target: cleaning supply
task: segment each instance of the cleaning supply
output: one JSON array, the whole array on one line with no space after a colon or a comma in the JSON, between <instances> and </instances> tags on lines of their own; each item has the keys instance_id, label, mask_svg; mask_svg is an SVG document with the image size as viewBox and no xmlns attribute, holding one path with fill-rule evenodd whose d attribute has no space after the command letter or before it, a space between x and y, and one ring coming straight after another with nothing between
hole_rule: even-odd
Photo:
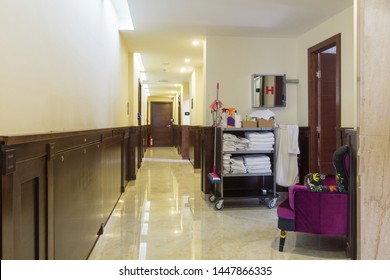
<instances>
[{"instance_id":1,"label":"cleaning supply","mask_svg":"<svg viewBox=\"0 0 390 280\"><path fill-rule=\"evenodd\" d=\"M217 126L220 125L221 120L218 120L218 113L220 110L223 104L222 103L218 98L219 98L219 83L217 83L217 97L215 101L210 105L210 107L214 112L216 117L215 118L213 122L214 128L214 152L213 167L213 171L210 173L208 173L208 177L211 183L213 184L220 183L221 180L219 175L217 174L216 169L216 151L217 131Z\"/></svg>"},{"instance_id":2,"label":"cleaning supply","mask_svg":"<svg viewBox=\"0 0 390 280\"><path fill-rule=\"evenodd\" d=\"M221 122L222 121L221 125L223 128L227 128L227 121L228 109L224 108L222 108L222 118Z\"/></svg>"},{"instance_id":3,"label":"cleaning supply","mask_svg":"<svg viewBox=\"0 0 390 280\"><path fill-rule=\"evenodd\" d=\"M230 128L235 128L235 123L234 114L235 108L229 108L228 111L229 109L228 113L229 113L227 120L227 127Z\"/></svg>"},{"instance_id":4,"label":"cleaning supply","mask_svg":"<svg viewBox=\"0 0 390 280\"><path fill-rule=\"evenodd\" d=\"M242 126L242 119L241 115L235 115L235 127L237 128L241 128Z\"/></svg>"}]
</instances>

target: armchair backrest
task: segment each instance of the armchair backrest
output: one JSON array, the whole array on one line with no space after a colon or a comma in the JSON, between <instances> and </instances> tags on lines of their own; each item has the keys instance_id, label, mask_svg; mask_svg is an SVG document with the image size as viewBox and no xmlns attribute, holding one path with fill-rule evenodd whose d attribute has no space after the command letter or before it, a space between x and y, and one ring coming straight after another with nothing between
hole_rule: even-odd
<instances>
[{"instance_id":1,"label":"armchair backrest","mask_svg":"<svg viewBox=\"0 0 390 280\"><path fill-rule=\"evenodd\" d=\"M348 190L349 166L349 151L348 146L340 146L335 152L333 156L333 162L335 171L335 175L337 184L340 189L341 192L347 192Z\"/></svg>"}]
</instances>

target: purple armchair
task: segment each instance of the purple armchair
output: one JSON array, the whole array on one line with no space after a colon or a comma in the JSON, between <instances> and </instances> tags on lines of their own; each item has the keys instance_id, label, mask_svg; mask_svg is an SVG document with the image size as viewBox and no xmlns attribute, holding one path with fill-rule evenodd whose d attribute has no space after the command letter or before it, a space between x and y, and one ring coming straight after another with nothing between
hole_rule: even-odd
<instances>
[{"instance_id":1,"label":"purple armchair","mask_svg":"<svg viewBox=\"0 0 390 280\"><path fill-rule=\"evenodd\" d=\"M333 161L335 168L336 175L331 177L327 176L323 183L323 187L315 190L315 191L306 185L296 185L289 188L288 194L288 198L279 205L277 209L278 221L278 227L281 231L280 236L279 251L282 252L286 238L287 231L291 231L316 234L332 236L348 236L349 205L348 186L349 164L349 155L347 146L342 146L336 150L333 156Z\"/></svg>"}]
</instances>

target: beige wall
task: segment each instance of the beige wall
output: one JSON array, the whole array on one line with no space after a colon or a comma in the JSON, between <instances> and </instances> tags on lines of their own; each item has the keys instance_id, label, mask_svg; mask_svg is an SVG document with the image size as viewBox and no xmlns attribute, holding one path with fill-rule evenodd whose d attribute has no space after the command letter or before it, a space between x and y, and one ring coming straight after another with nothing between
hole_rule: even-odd
<instances>
[{"instance_id":1,"label":"beige wall","mask_svg":"<svg viewBox=\"0 0 390 280\"><path fill-rule=\"evenodd\" d=\"M129 96L130 104L129 125L138 125L138 120L137 116L138 112L138 102L139 96L138 96L140 77L140 71L143 71L142 67L136 57L134 53L129 53L129 64L131 59L133 64L129 65ZM147 96L141 88L141 108L142 112L141 121L141 125L145 125L147 121Z\"/></svg>"},{"instance_id":2,"label":"beige wall","mask_svg":"<svg viewBox=\"0 0 390 280\"><path fill-rule=\"evenodd\" d=\"M203 69L200 67L196 67L192 73L191 78L189 84L190 109L190 125L204 125L204 97L203 74ZM191 104L194 106L191 108Z\"/></svg>"},{"instance_id":3,"label":"beige wall","mask_svg":"<svg viewBox=\"0 0 390 280\"><path fill-rule=\"evenodd\" d=\"M359 102L360 110L359 154L358 165L359 184L358 189L358 220L360 224L358 235L358 254L360 259L390 259L390 174L390 78L390 54L388 48L390 44L390 0L359 0L359 42L360 48L359 73L360 79L359 88L360 98Z\"/></svg>"},{"instance_id":4,"label":"beige wall","mask_svg":"<svg viewBox=\"0 0 390 280\"><path fill-rule=\"evenodd\" d=\"M0 134L17 134L88 129L127 125L128 121L127 111L128 93L128 63L126 47L120 37L116 23L116 17L109 1L87 1L69 0L65 1L15 0L15 1L0 1L0 61Z\"/></svg>"},{"instance_id":5,"label":"beige wall","mask_svg":"<svg viewBox=\"0 0 390 280\"><path fill-rule=\"evenodd\" d=\"M276 115L277 122L281 124L297 124L301 126L308 126L308 98L307 49L338 33L342 33L341 90L341 126L346 127L356 127L356 71L356 52L354 46L354 13L353 6L347 9L318 26L312 29L298 38L288 39L229 37L207 37L205 51L205 90L206 124L210 125L212 121L208 107L215 98L216 83L220 81L220 98L225 107L235 107L243 117L255 110L251 106L251 90L250 75L254 73L275 74L279 73L287 75L287 79L299 79L299 84L287 84L286 94L287 100L287 108L272 108Z\"/></svg>"},{"instance_id":6,"label":"beige wall","mask_svg":"<svg viewBox=\"0 0 390 280\"><path fill-rule=\"evenodd\" d=\"M356 50L354 46L354 9L352 5L351 7L347 9L304 34L297 39L298 43L298 51L297 55L298 59L299 92L298 103L298 124L301 126L308 126L308 58L307 49L341 32L341 127L356 127L356 110L357 106L356 89Z\"/></svg>"},{"instance_id":7,"label":"beige wall","mask_svg":"<svg viewBox=\"0 0 390 280\"><path fill-rule=\"evenodd\" d=\"M297 59L296 55L297 51L297 41L292 39L253 38L240 37L207 37L206 44L207 44L205 53L207 58L205 66L206 76L206 93L205 99L206 107L206 125L212 125L212 117L208 107L216 97L216 83L220 82L220 89L219 98L227 108L234 107L243 118L247 115L256 110L251 107L251 75L255 73L270 74L286 74L288 79L298 79L298 74ZM286 94L287 102L287 108L275 108L271 109L277 114L277 121L281 124L297 124L297 84L287 84Z\"/></svg>"},{"instance_id":8,"label":"beige wall","mask_svg":"<svg viewBox=\"0 0 390 280\"><path fill-rule=\"evenodd\" d=\"M127 105L128 107L128 121L129 125L133 125L137 124L137 120L135 116L137 112L137 108L134 108L134 103L135 105L138 98L137 92L138 94L138 77L139 76L134 73L138 73L134 63L134 57L133 53L129 53L128 56L128 100L129 100Z\"/></svg>"}]
</instances>

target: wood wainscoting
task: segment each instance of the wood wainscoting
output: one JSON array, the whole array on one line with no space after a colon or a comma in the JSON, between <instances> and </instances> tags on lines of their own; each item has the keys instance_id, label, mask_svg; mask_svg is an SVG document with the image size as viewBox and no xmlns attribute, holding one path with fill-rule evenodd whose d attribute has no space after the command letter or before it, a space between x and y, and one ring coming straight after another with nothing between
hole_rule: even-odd
<instances>
[{"instance_id":1,"label":"wood wainscoting","mask_svg":"<svg viewBox=\"0 0 390 280\"><path fill-rule=\"evenodd\" d=\"M174 147L176 147L178 152L182 157L183 161L187 159L192 163L194 169L200 169L201 167L201 126L177 125L173 125L174 140Z\"/></svg>"},{"instance_id":2,"label":"wood wainscoting","mask_svg":"<svg viewBox=\"0 0 390 280\"><path fill-rule=\"evenodd\" d=\"M318 172L318 170L310 170L310 127L299 127L299 140L300 154L298 158L299 164L299 178L300 184L303 184L304 178L308 173L313 172ZM336 132L336 148L344 145L348 145L349 141L349 134L352 128L346 127L344 128L335 128Z\"/></svg>"},{"instance_id":3,"label":"wood wainscoting","mask_svg":"<svg viewBox=\"0 0 390 280\"><path fill-rule=\"evenodd\" d=\"M69 259L73 260L86 259L91 251L120 196L129 181L134 180L145 150L147 127L138 126L84 131L16 136L0 136L1 154L0 168L1 172L1 259L23 260L38 259Z\"/></svg>"}]
</instances>

